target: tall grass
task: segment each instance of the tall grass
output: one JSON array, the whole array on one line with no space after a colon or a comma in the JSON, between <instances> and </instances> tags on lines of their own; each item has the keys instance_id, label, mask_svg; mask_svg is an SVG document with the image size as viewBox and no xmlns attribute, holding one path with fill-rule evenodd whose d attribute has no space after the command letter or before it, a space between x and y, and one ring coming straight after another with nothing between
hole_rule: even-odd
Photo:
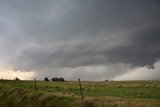
<instances>
[{"instance_id":1,"label":"tall grass","mask_svg":"<svg viewBox=\"0 0 160 107\"><path fill-rule=\"evenodd\" d=\"M82 101L80 95L79 87L77 82L46 82L38 81L37 83L38 91L36 91L34 86L34 82L30 81L16 81L15 88L13 85L13 81L3 81L3 84L0 83L0 107L160 107L160 81L125 81L117 82L113 81L105 82L82 82L82 86L85 98L84 99L86 100Z\"/></svg>"},{"instance_id":2,"label":"tall grass","mask_svg":"<svg viewBox=\"0 0 160 107\"><path fill-rule=\"evenodd\" d=\"M38 92L31 90L24 89L12 87L4 85L0 85L0 107L67 107L71 105L71 104L75 102L75 98L73 98L69 96L64 96L49 94L50 93L40 91Z\"/></svg>"}]
</instances>

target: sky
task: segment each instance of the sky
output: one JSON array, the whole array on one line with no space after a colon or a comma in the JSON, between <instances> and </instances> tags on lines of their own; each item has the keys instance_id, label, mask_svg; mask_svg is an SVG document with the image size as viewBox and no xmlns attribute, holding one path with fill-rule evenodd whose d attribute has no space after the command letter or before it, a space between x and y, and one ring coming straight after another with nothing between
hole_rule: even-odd
<instances>
[{"instance_id":1,"label":"sky","mask_svg":"<svg viewBox=\"0 0 160 107\"><path fill-rule=\"evenodd\" d=\"M57 77L62 77L68 80L77 80L77 78L81 78L81 80L91 80L95 81L104 80L160 80L160 0L0 0L0 77L8 79L12 79L17 76L21 79L31 79L35 78L43 80L45 76L49 78Z\"/></svg>"}]
</instances>

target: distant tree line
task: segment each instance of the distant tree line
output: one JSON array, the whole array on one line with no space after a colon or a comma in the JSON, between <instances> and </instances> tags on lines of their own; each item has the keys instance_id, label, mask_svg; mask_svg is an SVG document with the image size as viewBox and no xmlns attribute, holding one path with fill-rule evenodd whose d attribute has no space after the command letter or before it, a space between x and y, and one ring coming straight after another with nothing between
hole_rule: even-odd
<instances>
[{"instance_id":1,"label":"distant tree line","mask_svg":"<svg viewBox=\"0 0 160 107\"><path fill-rule=\"evenodd\" d=\"M65 79L61 77L57 78L59 77L57 77L51 78L51 81L55 82L64 82L65 80ZM44 81L50 81L46 76L44 79Z\"/></svg>"}]
</instances>

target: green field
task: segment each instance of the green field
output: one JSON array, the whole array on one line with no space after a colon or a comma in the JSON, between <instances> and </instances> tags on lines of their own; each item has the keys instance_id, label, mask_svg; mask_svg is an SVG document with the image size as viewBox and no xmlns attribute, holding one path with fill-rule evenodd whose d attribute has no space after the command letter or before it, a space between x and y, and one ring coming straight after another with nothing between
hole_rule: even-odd
<instances>
[{"instance_id":1,"label":"green field","mask_svg":"<svg viewBox=\"0 0 160 107\"><path fill-rule=\"evenodd\" d=\"M83 107L83 106L87 107L91 106L99 106L103 107L108 106L118 107L129 106L146 107L150 107L150 106L154 107L159 107L160 105L160 81L98 81L94 82L86 81L82 81L82 88L84 97L84 101L81 101L81 96L79 88L79 85L77 81L59 82L53 82L37 81L37 87L38 91L35 90L35 85L34 81L15 81L15 88L14 86L14 82L9 80L5 80L1 81L1 87L9 87L12 89L20 90L25 90L33 92L35 95L39 93L43 93L44 97L46 94L52 96L59 96L61 100L61 97L64 97L66 103L61 106L63 107L67 107L73 105ZM1 103L2 103L4 99L2 95L1 96ZM1 88L1 90L5 91L5 88ZM68 102L73 103L75 103L70 105L69 105ZM18 94L24 94L24 92ZM58 100L55 101L58 103ZM16 95L13 96L16 97ZM12 91L11 94L12 96Z\"/></svg>"}]
</instances>

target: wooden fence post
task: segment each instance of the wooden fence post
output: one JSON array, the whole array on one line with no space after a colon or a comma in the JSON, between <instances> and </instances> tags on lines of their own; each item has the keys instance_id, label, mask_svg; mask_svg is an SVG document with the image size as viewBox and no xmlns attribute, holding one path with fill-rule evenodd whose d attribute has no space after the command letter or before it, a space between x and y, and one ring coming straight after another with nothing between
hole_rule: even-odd
<instances>
[{"instance_id":1,"label":"wooden fence post","mask_svg":"<svg viewBox=\"0 0 160 107\"><path fill-rule=\"evenodd\" d=\"M15 86L15 77L13 81L14 83L14 88Z\"/></svg>"},{"instance_id":2,"label":"wooden fence post","mask_svg":"<svg viewBox=\"0 0 160 107\"><path fill-rule=\"evenodd\" d=\"M36 78L34 78L35 85L35 89L37 92L38 88L37 90L37 85Z\"/></svg>"},{"instance_id":3,"label":"wooden fence post","mask_svg":"<svg viewBox=\"0 0 160 107\"><path fill-rule=\"evenodd\" d=\"M80 87L80 91L82 98L83 101L83 95L81 83L80 78L78 78L79 85Z\"/></svg>"},{"instance_id":4,"label":"wooden fence post","mask_svg":"<svg viewBox=\"0 0 160 107\"><path fill-rule=\"evenodd\" d=\"M1 76L1 83L3 83L3 78Z\"/></svg>"}]
</instances>

